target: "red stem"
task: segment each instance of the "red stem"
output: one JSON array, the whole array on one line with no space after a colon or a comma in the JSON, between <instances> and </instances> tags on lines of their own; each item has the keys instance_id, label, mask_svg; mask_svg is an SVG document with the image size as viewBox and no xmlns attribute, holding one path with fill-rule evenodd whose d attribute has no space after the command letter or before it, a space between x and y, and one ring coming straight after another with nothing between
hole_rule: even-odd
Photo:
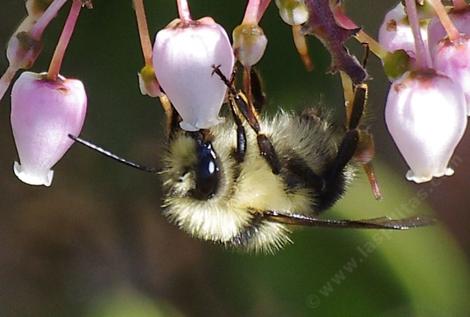
<instances>
[{"instance_id":1,"label":"red stem","mask_svg":"<svg viewBox=\"0 0 470 317\"><path fill-rule=\"evenodd\" d=\"M242 23L245 24L258 24L258 12L260 4L260 0L249 0L247 6L244 17Z\"/></svg>"},{"instance_id":2,"label":"red stem","mask_svg":"<svg viewBox=\"0 0 470 317\"><path fill-rule=\"evenodd\" d=\"M259 24L259 22L267 9L271 1L272 0L260 0L260 4L258 10L258 14L257 21Z\"/></svg>"},{"instance_id":3,"label":"red stem","mask_svg":"<svg viewBox=\"0 0 470 317\"><path fill-rule=\"evenodd\" d=\"M429 0L429 2L438 16L439 19L441 23L445 29L448 35L450 41L454 41L460 38L460 33L451 20L444 6L441 1L442 0Z\"/></svg>"},{"instance_id":4,"label":"red stem","mask_svg":"<svg viewBox=\"0 0 470 317\"><path fill-rule=\"evenodd\" d=\"M9 66L3 75L1 76L0 81L0 100L2 99L9 86L15 75L17 70Z\"/></svg>"},{"instance_id":5,"label":"red stem","mask_svg":"<svg viewBox=\"0 0 470 317\"><path fill-rule=\"evenodd\" d=\"M64 56L66 50L69 43L75 27L82 5L81 0L73 0L73 2L68 16L52 59L49 68L47 78L54 81L57 80Z\"/></svg>"},{"instance_id":6,"label":"red stem","mask_svg":"<svg viewBox=\"0 0 470 317\"><path fill-rule=\"evenodd\" d=\"M138 30L140 38L141 46L144 58L145 65L152 66L152 57L153 51L148 29L147 21L145 11L143 0L133 0L135 9L138 27Z\"/></svg>"},{"instance_id":7,"label":"red stem","mask_svg":"<svg viewBox=\"0 0 470 317\"><path fill-rule=\"evenodd\" d=\"M192 18L190 12L189 6L187 0L177 0L177 4L179 16L180 18L183 22L187 22L192 21Z\"/></svg>"},{"instance_id":8,"label":"red stem","mask_svg":"<svg viewBox=\"0 0 470 317\"><path fill-rule=\"evenodd\" d=\"M422 69L431 68L432 64L430 57L429 52L423 41L421 34L419 20L415 0L406 0L406 11L410 25L412 29L413 35L415 40L416 56L416 64L418 69Z\"/></svg>"}]
</instances>

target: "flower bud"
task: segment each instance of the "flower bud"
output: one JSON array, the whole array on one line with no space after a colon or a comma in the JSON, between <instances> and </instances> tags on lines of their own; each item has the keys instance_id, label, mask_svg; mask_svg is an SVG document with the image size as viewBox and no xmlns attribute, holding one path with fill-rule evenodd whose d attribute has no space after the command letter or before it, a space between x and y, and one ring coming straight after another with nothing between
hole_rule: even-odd
<instances>
[{"instance_id":1,"label":"flower bud","mask_svg":"<svg viewBox=\"0 0 470 317\"><path fill-rule=\"evenodd\" d=\"M190 131L209 128L217 124L221 121L218 114L224 99L227 89L223 81L217 76L212 75L214 65L220 65L220 69L226 77L230 78L233 70L234 60L233 50L225 30L211 18L206 17L199 20L184 22L178 19L173 20L165 29L158 32L155 40L153 60L156 75L161 87L176 109L183 120L180 124L182 129Z\"/></svg>"},{"instance_id":2,"label":"flower bud","mask_svg":"<svg viewBox=\"0 0 470 317\"><path fill-rule=\"evenodd\" d=\"M305 23L308 19L309 13L308 15L308 10L303 0L276 0L275 3L279 9L279 13L281 17L284 22L290 25L299 25Z\"/></svg>"},{"instance_id":3,"label":"flower bud","mask_svg":"<svg viewBox=\"0 0 470 317\"><path fill-rule=\"evenodd\" d=\"M433 54L433 60L435 69L453 79L455 83L459 84L465 95L467 107L467 115L470 115L470 36L463 35L457 40L452 42L447 39L442 40L434 47Z\"/></svg>"},{"instance_id":4,"label":"flower bud","mask_svg":"<svg viewBox=\"0 0 470 317\"><path fill-rule=\"evenodd\" d=\"M35 22L34 18L27 16L23 21L18 28L14 35L13 34L8 43L7 52L7 56L10 66L14 69L28 69L33 65L41 51L42 47L42 43L36 40L31 37L30 32Z\"/></svg>"},{"instance_id":5,"label":"flower bud","mask_svg":"<svg viewBox=\"0 0 470 317\"><path fill-rule=\"evenodd\" d=\"M440 21L438 17L434 17L429 24L428 29L428 40L431 53L435 52L435 48L440 41L447 37L447 33ZM470 8L465 10L453 11L449 13L449 17L454 25L461 33L465 34L470 35Z\"/></svg>"},{"instance_id":6,"label":"flower bud","mask_svg":"<svg viewBox=\"0 0 470 317\"><path fill-rule=\"evenodd\" d=\"M379 42L387 51L392 52L399 50L404 50L410 57L415 58L415 43L413 34L406 15L405 8L401 2L386 14L379 31ZM427 45L427 33L426 24L421 24L421 35L425 44Z\"/></svg>"},{"instance_id":7,"label":"flower bud","mask_svg":"<svg viewBox=\"0 0 470 317\"><path fill-rule=\"evenodd\" d=\"M262 28L255 24L245 24L245 23L236 27L233 32L233 47L235 55L242 65L246 67L252 66L258 62L263 55L267 45L268 40L267 39Z\"/></svg>"},{"instance_id":8,"label":"flower bud","mask_svg":"<svg viewBox=\"0 0 470 317\"><path fill-rule=\"evenodd\" d=\"M73 79L66 79L60 76L57 81L50 81L44 75L30 72L23 72L13 86L11 98L11 123L20 163L14 162L14 172L21 181L31 185L41 185L50 186L53 176L52 168L71 146L73 142L67 134L78 135L83 125L87 106L87 100L85 90L81 81Z\"/></svg>"},{"instance_id":9,"label":"flower bud","mask_svg":"<svg viewBox=\"0 0 470 317\"><path fill-rule=\"evenodd\" d=\"M406 174L406 178L417 183L425 182L437 177L452 175L453 171L448 165L450 159L465 130L467 124L465 98L461 88L448 77L437 73L433 69L419 71L407 72L399 79L392 84L388 97L385 112L387 126L396 144L411 170Z\"/></svg>"},{"instance_id":10,"label":"flower bud","mask_svg":"<svg viewBox=\"0 0 470 317\"><path fill-rule=\"evenodd\" d=\"M151 97L159 97L162 93L154 71L153 67L149 66L144 66L138 74L139 84L140 92L141 90L142 95L147 95Z\"/></svg>"}]
</instances>

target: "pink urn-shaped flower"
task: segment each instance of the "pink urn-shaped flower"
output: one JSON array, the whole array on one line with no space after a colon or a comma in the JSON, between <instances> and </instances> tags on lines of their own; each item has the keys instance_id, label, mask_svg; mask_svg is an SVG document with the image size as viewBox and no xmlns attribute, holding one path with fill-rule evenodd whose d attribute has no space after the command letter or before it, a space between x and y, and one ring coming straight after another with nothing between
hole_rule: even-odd
<instances>
[{"instance_id":1,"label":"pink urn-shaped flower","mask_svg":"<svg viewBox=\"0 0 470 317\"><path fill-rule=\"evenodd\" d=\"M447 37L447 33L438 17L434 17L429 24L428 28L428 32L429 46L432 53L439 42ZM470 35L470 7L464 10L454 10L449 13L449 17L454 25L460 33Z\"/></svg>"},{"instance_id":2,"label":"pink urn-shaped flower","mask_svg":"<svg viewBox=\"0 0 470 317\"><path fill-rule=\"evenodd\" d=\"M450 159L465 130L467 124L465 98L460 86L456 84L447 76L437 73L431 69L407 72L399 79L392 84L388 97L385 112L387 126L398 148L411 169L406 175L407 179L419 183L429 181L434 177L440 177L446 175L452 175L453 171L448 165Z\"/></svg>"},{"instance_id":3,"label":"pink urn-shaped flower","mask_svg":"<svg viewBox=\"0 0 470 317\"><path fill-rule=\"evenodd\" d=\"M226 93L227 88L222 80L217 76L212 76L213 66L220 65L220 69L227 78L231 78L234 62L234 54L226 31L209 16L195 21L191 20L187 21L176 19L169 24L166 28L158 32L155 40L153 62L158 82L182 118L180 125L183 130L193 131L212 127L221 121L218 115Z\"/></svg>"},{"instance_id":4,"label":"pink urn-shaped flower","mask_svg":"<svg viewBox=\"0 0 470 317\"><path fill-rule=\"evenodd\" d=\"M11 104L11 124L20 162L15 162L14 171L17 177L24 182L33 185L41 185L50 186L53 176L52 168L71 146L73 142L67 134L78 135L83 125L86 112L87 102L86 92L81 81L73 79L66 79L60 76L56 81L47 80L46 75L29 72L24 72L15 83L12 89Z\"/></svg>"},{"instance_id":5,"label":"pink urn-shaped flower","mask_svg":"<svg viewBox=\"0 0 470 317\"><path fill-rule=\"evenodd\" d=\"M466 35L463 35L455 41L451 41L448 39L443 39L433 48L433 60L435 69L453 79L454 82L460 85L465 94L467 106L467 115L470 115L470 41L470 37Z\"/></svg>"},{"instance_id":6,"label":"pink urn-shaped flower","mask_svg":"<svg viewBox=\"0 0 470 317\"><path fill-rule=\"evenodd\" d=\"M399 50L404 50L410 57L415 58L415 40L413 36L412 30L407 18L403 4L401 2L386 14L379 31L379 43L388 51L393 52ZM427 24L424 24L420 27L421 35L426 45L427 45L427 30L426 28Z\"/></svg>"}]
</instances>

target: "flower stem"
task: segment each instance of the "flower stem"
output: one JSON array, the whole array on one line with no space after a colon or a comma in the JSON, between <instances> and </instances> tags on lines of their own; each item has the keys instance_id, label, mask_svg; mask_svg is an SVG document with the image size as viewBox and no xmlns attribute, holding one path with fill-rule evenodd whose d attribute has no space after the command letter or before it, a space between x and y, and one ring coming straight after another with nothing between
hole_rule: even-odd
<instances>
[{"instance_id":1,"label":"flower stem","mask_svg":"<svg viewBox=\"0 0 470 317\"><path fill-rule=\"evenodd\" d=\"M295 46L307 71L311 71L315 68L308 52L308 48L304 34L303 34L301 29L301 25L293 25L292 28L293 38Z\"/></svg>"},{"instance_id":2,"label":"flower stem","mask_svg":"<svg viewBox=\"0 0 470 317\"><path fill-rule=\"evenodd\" d=\"M364 31L352 20L344 13L344 11L339 8L335 12L335 17L341 26L347 29L360 29L354 36L359 42L363 43L367 43L371 52L381 59L383 60L387 55L388 51L383 48L375 39L370 36Z\"/></svg>"},{"instance_id":3,"label":"flower stem","mask_svg":"<svg viewBox=\"0 0 470 317\"><path fill-rule=\"evenodd\" d=\"M460 38L460 33L451 20L444 6L441 1L442 0L428 0L431 5L438 16L439 19L446 31L450 41L454 41Z\"/></svg>"},{"instance_id":4,"label":"flower stem","mask_svg":"<svg viewBox=\"0 0 470 317\"><path fill-rule=\"evenodd\" d=\"M140 38L141 46L144 58L145 64L147 66L152 66L152 57L153 51L148 29L147 21L145 11L143 0L133 0L134 5L135 9L138 27L138 30Z\"/></svg>"},{"instance_id":5,"label":"flower stem","mask_svg":"<svg viewBox=\"0 0 470 317\"><path fill-rule=\"evenodd\" d=\"M57 79L62 63L66 49L69 43L75 27L82 5L81 0L73 0L72 6L60 37L51 62L49 68L47 78L54 81Z\"/></svg>"},{"instance_id":6,"label":"flower stem","mask_svg":"<svg viewBox=\"0 0 470 317\"><path fill-rule=\"evenodd\" d=\"M467 8L468 5L467 4L465 0L453 0L453 6L455 10L462 10L466 8Z\"/></svg>"},{"instance_id":7,"label":"flower stem","mask_svg":"<svg viewBox=\"0 0 470 317\"><path fill-rule=\"evenodd\" d=\"M258 13L260 4L260 0L249 0L247 6L244 17L242 23L245 24L258 24Z\"/></svg>"},{"instance_id":8,"label":"flower stem","mask_svg":"<svg viewBox=\"0 0 470 317\"><path fill-rule=\"evenodd\" d=\"M406 11L410 25L412 29L413 35L415 40L416 56L416 65L418 69L422 69L431 68L432 66L430 55L428 50L423 41L421 34L419 20L415 0L406 0Z\"/></svg>"},{"instance_id":9,"label":"flower stem","mask_svg":"<svg viewBox=\"0 0 470 317\"><path fill-rule=\"evenodd\" d=\"M378 57L383 60L387 55L388 51L383 48L377 41L361 29L358 33L356 33L355 37L359 42L363 43L367 43L371 52Z\"/></svg>"},{"instance_id":10,"label":"flower stem","mask_svg":"<svg viewBox=\"0 0 470 317\"><path fill-rule=\"evenodd\" d=\"M32 38L36 40L40 40L45 29L52 19L56 16L58 12L67 1L68 0L54 0L49 6L43 14L37 21L33 27L30 33Z\"/></svg>"},{"instance_id":11,"label":"flower stem","mask_svg":"<svg viewBox=\"0 0 470 317\"><path fill-rule=\"evenodd\" d=\"M2 99L9 86L15 75L17 70L11 66L10 65L0 79L0 100Z\"/></svg>"},{"instance_id":12,"label":"flower stem","mask_svg":"<svg viewBox=\"0 0 470 317\"><path fill-rule=\"evenodd\" d=\"M177 0L178 13L180 18L183 22L187 22L192 21L192 19L189 8L187 0Z\"/></svg>"},{"instance_id":13,"label":"flower stem","mask_svg":"<svg viewBox=\"0 0 470 317\"><path fill-rule=\"evenodd\" d=\"M260 21L266 11L266 10L271 2L271 0L261 0L261 2L258 8L258 22Z\"/></svg>"},{"instance_id":14,"label":"flower stem","mask_svg":"<svg viewBox=\"0 0 470 317\"><path fill-rule=\"evenodd\" d=\"M267 9L271 1L272 0L260 0L260 4L258 8L258 14L257 21L259 24L259 22Z\"/></svg>"}]
</instances>

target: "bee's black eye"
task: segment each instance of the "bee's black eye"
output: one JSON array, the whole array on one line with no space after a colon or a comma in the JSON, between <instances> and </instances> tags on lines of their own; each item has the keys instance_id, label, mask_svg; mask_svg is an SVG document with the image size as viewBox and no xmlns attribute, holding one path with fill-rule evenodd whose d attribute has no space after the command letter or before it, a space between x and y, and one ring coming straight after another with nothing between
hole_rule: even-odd
<instances>
[{"instance_id":1,"label":"bee's black eye","mask_svg":"<svg viewBox=\"0 0 470 317\"><path fill-rule=\"evenodd\" d=\"M209 143L198 142L197 147L197 154L198 160L195 171L196 171L196 187L193 193L194 197L201 200L208 199L214 196L217 190L219 185L220 175L220 171L217 160L216 154L212 147L213 146Z\"/></svg>"}]
</instances>

